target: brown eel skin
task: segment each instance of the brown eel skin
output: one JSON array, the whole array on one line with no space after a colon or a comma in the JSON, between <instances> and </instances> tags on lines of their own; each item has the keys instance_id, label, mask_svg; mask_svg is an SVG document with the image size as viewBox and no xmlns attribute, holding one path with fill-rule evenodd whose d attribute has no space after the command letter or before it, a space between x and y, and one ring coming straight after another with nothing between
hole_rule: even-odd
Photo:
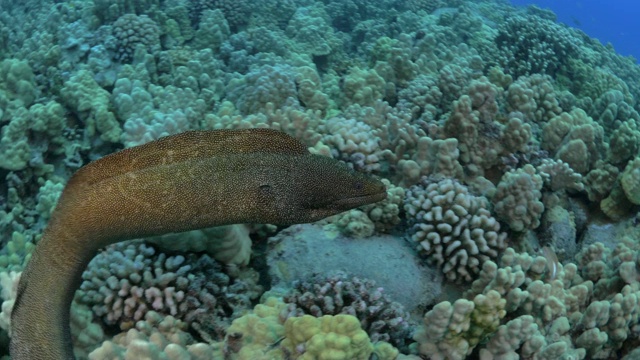
<instances>
[{"instance_id":1,"label":"brown eel skin","mask_svg":"<svg viewBox=\"0 0 640 360\"><path fill-rule=\"evenodd\" d=\"M283 225L312 222L363 205L383 200L386 196L385 186L377 179L351 170L344 164L330 158L310 154L304 145L284 133L266 129L194 131L182 133L108 155L83 167L71 177L29 262L22 274L11 319L12 334L10 348L13 360L74 359L69 321L71 301L81 281L81 275L89 262L99 250L110 244L129 239L235 223L267 223Z\"/></svg>"}]
</instances>

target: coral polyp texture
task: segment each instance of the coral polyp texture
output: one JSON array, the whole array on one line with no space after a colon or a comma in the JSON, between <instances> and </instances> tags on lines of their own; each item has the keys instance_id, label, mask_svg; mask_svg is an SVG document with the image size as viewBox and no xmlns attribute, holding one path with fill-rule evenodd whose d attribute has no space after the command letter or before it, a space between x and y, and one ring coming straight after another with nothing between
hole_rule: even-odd
<instances>
[{"instance_id":1,"label":"coral polyp texture","mask_svg":"<svg viewBox=\"0 0 640 360\"><path fill-rule=\"evenodd\" d=\"M328 315L348 314L358 319L362 328L373 342L384 341L399 347L406 348L410 333L409 315L399 303L390 301L384 293L384 289L376 286L374 281L353 277L349 277L344 273L337 273L323 278L315 277L306 281L296 282L293 287L283 298L286 306L282 313L286 318L310 315L317 317Z\"/></svg>"},{"instance_id":2,"label":"coral polyp texture","mask_svg":"<svg viewBox=\"0 0 640 360\"><path fill-rule=\"evenodd\" d=\"M138 16L134 14L125 14L116 20L113 24L113 35L115 36L118 46L116 58L122 61L130 61L133 57L135 51L138 46L142 46L143 52L152 51L154 47L159 46L159 30L157 24L151 19L145 15Z\"/></svg>"},{"instance_id":3,"label":"coral polyp texture","mask_svg":"<svg viewBox=\"0 0 640 360\"><path fill-rule=\"evenodd\" d=\"M78 303L90 306L95 314L107 325L117 326L122 330L129 330L149 312L154 311L161 315L170 315L211 338L224 338L224 329L235 318L251 307L251 301L258 298L262 291L253 278L233 279L224 273L221 265L206 255L202 255L197 259L189 259L182 255L168 256L145 244L118 244L94 258L83 275L83 281L78 294Z\"/></svg>"},{"instance_id":4,"label":"coral polyp texture","mask_svg":"<svg viewBox=\"0 0 640 360\"><path fill-rule=\"evenodd\" d=\"M83 166L108 154L186 131L261 128L279 130L299 140L312 154L333 158L354 171L379 178L386 188L387 198L308 225L238 224L134 240L102 249L85 270L70 310L74 355L79 359L483 359L636 359L640 307L640 68L634 58L622 56L581 30L559 23L554 12L531 5L522 9L499 0L259 0L38 0L22 1L0 0L0 333L10 336L19 280L49 222L56 221L54 210L67 181ZM290 179L316 187L319 179ZM5 340L0 342L0 358L9 355ZM319 199L303 199L310 209ZM214 211L224 212L234 199ZM256 192L268 192L269 183Z\"/></svg>"},{"instance_id":5,"label":"coral polyp texture","mask_svg":"<svg viewBox=\"0 0 640 360\"><path fill-rule=\"evenodd\" d=\"M488 209L488 203L485 198L476 196L470 193L467 187L454 180L448 179L436 181L425 179L424 184L411 187L407 193L405 210L413 226L411 239L418 244L418 252L426 255L429 260L442 269L447 279L454 281L470 281L479 271L485 261L497 258L506 245L506 233L500 231L500 225Z\"/></svg>"}]
</instances>

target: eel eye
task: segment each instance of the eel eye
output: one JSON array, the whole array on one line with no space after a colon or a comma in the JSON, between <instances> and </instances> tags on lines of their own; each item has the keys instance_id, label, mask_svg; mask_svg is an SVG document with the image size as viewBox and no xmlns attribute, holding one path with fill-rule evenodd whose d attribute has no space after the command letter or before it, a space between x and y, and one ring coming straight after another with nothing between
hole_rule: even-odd
<instances>
[{"instance_id":1,"label":"eel eye","mask_svg":"<svg viewBox=\"0 0 640 360\"><path fill-rule=\"evenodd\" d=\"M360 181L356 181L358 182L355 182L353 186L354 186L354 189L359 191L363 189L364 188L364 184Z\"/></svg>"},{"instance_id":2,"label":"eel eye","mask_svg":"<svg viewBox=\"0 0 640 360\"><path fill-rule=\"evenodd\" d=\"M268 184L263 184L259 186L261 187L260 188L261 192L267 193L270 192L271 188L272 187Z\"/></svg>"}]
</instances>

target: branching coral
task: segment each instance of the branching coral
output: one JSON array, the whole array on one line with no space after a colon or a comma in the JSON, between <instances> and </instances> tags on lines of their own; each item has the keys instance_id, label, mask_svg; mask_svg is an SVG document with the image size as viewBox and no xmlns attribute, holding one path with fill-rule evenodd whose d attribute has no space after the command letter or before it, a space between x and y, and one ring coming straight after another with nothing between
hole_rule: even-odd
<instances>
[{"instance_id":1,"label":"branching coral","mask_svg":"<svg viewBox=\"0 0 640 360\"><path fill-rule=\"evenodd\" d=\"M79 295L80 303L91 306L95 314L103 319L106 325L117 325L123 330L127 330L135 326L136 322L143 319L149 311L155 311L161 314L174 316L212 338L220 338L224 336L224 331L234 317L238 316L250 306L251 300L260 295L260 289L249 278L247 283L238 279L234 280L224 273L220 265L205 255L198 257L168 256L163 253L156 254L155 248L143 244L131 245L120 244L110 248L95 258L83 275L84 281Z\"/></svg>"},{"instance_id":2,"label":"branching coral","mask_svg":"<svg viewBox=\"0 0 640 360\"><path fill-rule=\"evenodd\" d=\"M495 206L495 212L500 219L508 224L511 229L515 231L523 231L526 229L534 229L538 227L540 223L540 218L545 207L541 201L541 191L543 184L542 177L536 173L535 168L531 165L527 163L523 168L505 173L497 187L496 192L492 200Z\"/></svg>"},{"instance_id":3,"label":"branching coral","mask_svg":"<svg viewBox=\"0 0 640 360\"><path fill-rule=\"evenodd\" d=\"M89 360L114 359L126 359L130 358L141 359L163 359L170 360L187 359L194 360L219 358L223 357L222 349L215 344L195 343L189 333L184 331L187 325L171 316L165 316L153 311L146 313L144 320L137 321L135 328L117 335L111 341L106 341L98 348L89 354Z\"/></svg>"},{"instance_id":4,"label":"branching coral","mask_svg":"<svg viewBox=\"0 0 640 360\"><path fill-rule=\"evenodd\" d=\"M500 225L489 210L488 202L485 198L476 196L470 193L467 187L455 180L449 179L433 181L426 177L421 185L412 186L406 193L405 210L413 226L411 239L418 244L418 250L439 267L450 281L471 281L479 272L482 264L487 260L496 259L506 246L505 242L506 234L500 231Z\"/></svg>"},{"instance_id":5,"label":"branching coral","mask_svg":"<svg viewBox=\"0 0 640 360\"><path fill-rule=\"evenodd\" d=\"M509 113L505 123L495 121L495 117L500 117L499 112L501 93L500 89L489 81L485 76L471 82L467 88L466 93L453 103L453 109L444 122L442 129L447 137L457 139L461 163L463 163L467 172L473 175L482 175L485 170L497 165L501 156L512 156L515 152L527 153L532 134L532 130L524 114L517 111Z\"/></svg>"},{"instance_id":6,"label":"branching coral","mask_svg":"<svg viewBox=\"0 0 640 360\"><path fill-rule=\"evenodd\" d=\"M352 119L345 119L341 117L336 117L327 120L324 125L326 134L322 139L323 143L331 147L335 152L334 157L344 161L351 165L357 170L371 172L379 170L383 150L379 147L380 139L372 135L373 129L368 124Z\"/></svg>"},{"instance_id":7,"label":"branching coral","mask_svg":"<svg viewBox=\"0 0 640 360\"><path fill-rule=\"evenodd\" d=\"M236 29L246 23L252 8L250 2L243 0L239 1L225 0L189 0L187 4L189 9L189 16L196 27L199 25L202 13L206 10L211 10L220 9L223 13L230 26Z\"/></svg>"},{"instance_id":8,"label":"branching coral","mask_svg":"<svg viewBox=\"0 0 640 360\"><path fill-rule=\"evenodd\" d=\"M442 301L424 315L424 325L416 332L415 337L419 344L418 349L419 353L432 359L465 359L482 339L497 329L501 319L506 315L505 307L506 301L495 291L490 291L485 295L479 294L472 300L460 299L452 303Z\"/></svg>"},{"instance_id":9,"label":"branching coral","mask_svg":"<svg viewBox=\"0 0 640 360\"><path fill-rule=\"evenodd\" d=\"M410 333L409 316L401 305L388 299L383 293L383 288L376 288L374 281L348 276L344 273L339 272L323 278L319 276L307 281L295 283L292 290L284 296L284 301L287 305L280 314L286 318L300 316L307 314L317 317L328 315L348 314L356 317L373 342L382 341L388 342L400 348L406 348Z\"/></svg>"},{"instance_id":10,"label":"branching coral","mask_svg":"<svg viewBox=\"0 0 640 360\"><path fill-rule=\"evenodd\" d=\"M553 82L549 76L535 74L530 76L524 76L520 77L514 82L509 85L505 95L507 102L507 108L511 111L516 111L522 113L526 119L540 123L545 123L562 112Z\"/></svg>"},{"instance_id":11,"label":"branching coral","mask_svg":"<svg viewBox=\"0 0 640 360\"><path fill-rule=\"evenodd\" d=\"M462 167L458 160L460 155L457 138L449 138L445 140L438 139L434 140L427 136L423 136L418 139L415 151L410 159L399 159L397 168L398 174L402 179L400 184L405 186L417 184L422 177L437 175L451 177L458 177L462 175L463 171Z\"/></svg>"},{"instance_id":12,"label":"branching coral","mask_svg":"<svg viewBox=\"0 0 640 360\"><path fill-rule=\"evenodd\" d=\"M571 169L567 164L560 160L544 159L540 165L536 169L537 171L543 179L545 185L555 192L564 190L575 191L580 191L584 189L582 176Z\"/></svg>"},{"instance_id":13,"label":"branching coral","mask_svg":"<svg viewBox=\"0 0 640 360\"><path fill-rule=\"evenodd\" d=\"M109 105L109 92L101 88L89 71L81 70L71 77L64 85L61 90L62 98L65 105L73 111L80 120L84 122L85 128L85 135L92 138L98 132L102 141L119 142L122 131L121 127L116 118Z\"/></svg>"},{"instance_id":14,"label":"branching coral","mask_svg":"<svg viewBox=\"0 0 640 360\"><path fill-rule=\"evenodd\" d=\"M574 358L611 358L635 329L635 324L640 314L640 305L636 274L637 263L632 248L638 247L628 238L613 251L607 250L601 243L584 248L577 257L578 265L571 263L564 265L556 264L555 274L545 258L515 253L512 248L506 250L499 266L492 262L485 263L479 278L464 295L469 298L481 293L496 291L507 300L505 310L516 317L499 327L481 352L487 359L497 359L501 356L521 356L559 359L568 354ZM620 264L615 269L611 264Z\"/></svg>"},{"instance_id":15,"label":"branching coral","mask_svg":"<svg viewBox=\"0 0 640 360\"><path fill-rule=\"evenodd\" d=\"M393 185L388 179L381 179L387 188L387 198L380 202L362 207L362 211L366 213L368 217L374 224L377 231L388 232L401 222L400 213L405 196L405 189L402 187Z\"/></svg>"}]
</instances>

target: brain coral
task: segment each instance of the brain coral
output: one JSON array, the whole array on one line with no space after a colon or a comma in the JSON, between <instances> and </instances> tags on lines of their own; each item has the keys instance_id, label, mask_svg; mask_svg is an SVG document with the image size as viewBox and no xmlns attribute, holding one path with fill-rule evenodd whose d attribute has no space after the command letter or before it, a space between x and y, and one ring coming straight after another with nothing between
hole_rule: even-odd
<instances>
[{"instance_id":1,"label":"brain coral","mask_svg":"<svg viewBox=\"0 0 640 360\"><path fill-rule=\"evenodd\" d=\"M446 178L435 182L425 178L420 185L412 186L407 192L404 208L413 226L412 240L419 244L417 248L442 270L446 277L452 281L471 281L481 268L481 264L490 259L496 259L505 246L506 233L500 232L500 225L488 209L488 200L471 194L466 186L453 179Z\"/></svg>"}]
</instances>

